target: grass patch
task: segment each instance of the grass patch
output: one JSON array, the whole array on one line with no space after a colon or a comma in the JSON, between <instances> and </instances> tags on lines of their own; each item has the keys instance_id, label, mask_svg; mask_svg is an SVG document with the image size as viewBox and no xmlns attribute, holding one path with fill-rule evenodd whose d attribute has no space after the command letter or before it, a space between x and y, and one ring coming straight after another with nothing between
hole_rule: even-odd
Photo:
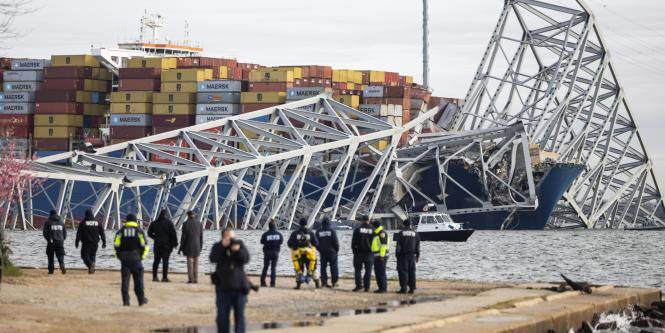
<instances>
[{"instance_id":1,"label":"grass patch","mask_svg":"<svg viewBox=\"0 0 665 333\"><path fill-rule=\"evenodd\" d=\"M4 266L2 271L3 277L18 277L22 275L22 273L20 269L14 266L11 262L7 262Z\"/></svg>"}]
</instances>

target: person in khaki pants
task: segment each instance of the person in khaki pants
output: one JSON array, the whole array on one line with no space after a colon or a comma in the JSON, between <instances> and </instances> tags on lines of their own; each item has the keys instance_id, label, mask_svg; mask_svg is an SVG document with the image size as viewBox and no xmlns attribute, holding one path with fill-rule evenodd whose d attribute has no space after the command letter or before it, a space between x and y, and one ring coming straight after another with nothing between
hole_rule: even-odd
<instances>
[{"instance_id":1,"label":"person in khaki pants","mask_svg":"<svg viewBox=\"0 0 665 333\"><path fill-rule=\"evenodd\" d=\"M183 224L181 238L179 253L184 255L187 257L188 283L198 283L198 279L199 257L202 251L203 237L203 225L197 221L192 211L187 211L188 220Z\"/></svg>"}]
</instances>

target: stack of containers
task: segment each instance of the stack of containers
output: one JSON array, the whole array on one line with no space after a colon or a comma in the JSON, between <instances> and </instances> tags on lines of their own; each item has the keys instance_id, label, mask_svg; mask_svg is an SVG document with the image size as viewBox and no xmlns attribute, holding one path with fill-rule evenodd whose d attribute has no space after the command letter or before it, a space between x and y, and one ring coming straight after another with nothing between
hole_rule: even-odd
<instances>
[{"instance_id":1,"label":"stack of containers","mask_svg":"<svg viewBox=\"0 0 665 333\"><path fill-rule=\"evenodd\" d=\"M370 113L374 116L378 116L383 120L393 125L400 126L410 120L410 104L411 98L410 87L398 86L367 86L363 92L363 103L359 108L364 111ZM402 144L405 144L409 136L405 133L401 140Z\"/></svg>"},{"instance_id":2,"label":"stack of containers","mask_svg":"<svg viewBox=\"0 0 665 333\"><path fill-rule=\"evenodd\" d=\"M410 84L411 87L410 92L410 118L413 119L423 112L437 105L430 105L429 103L431 95L427 88L417 84Z\"/></svg>"},{"instance_id":3,"label":"stack of containers","mask_svg":"<svg viewBox=\"0 0 665 333\"><path fill-rule=\"evenodd\" d=\"M247 63L237 63L237 65L236 70L240 72L240 76L239 79L245 81L249 81L249 76L251 71L264 67L262 66L257 64Z\"/></svg>"},{"instance_id":4,"label":"stack of containers","mask_svg":"<svg viewBox=\"0 0 665 333\"><path fill-rule=\"evenodd\" d=\"M12 59L10 63L11 70L6 70L2 72L3 80L3 93L0 93L0 128L7 131L5 135L10 134L14 138L15 144L14 148L16 157L26 157L30 146L30 139L33 133L35 92L40 88L43 77L43 72L44 66L48 64L48 60L36 59Z\"/></svg>"},{"instance_id":5,"label":"stack of containers","mask_svg":"<svg viewBox=\"0 0 665 333\"><path fill-rule=\"evenodd\" d=\"M212 70L212 80L224 80L228 79L237 80L242 80L242 71L236 70L237 66L237 61L233 59L215 58L203 57L181 57L177 59L177 69L208 69Z\"/></svg>"},{"instance_id":6,"label":"stack of containers","mask_svg":"<svg viewBox=\"0 0 665 333\"><path fill-rule=\"evenodd\" d=\"M241 113L240 97L242 92L246 92L248 87L247 81L235 80L216 80L212 81L203 81L198 84L196 102L197 100L196 111L196 124L199 124L220 119Z\"/></svg>"},{"instance_id":7,"label":"stack of containers","mask_svg":"<svg viewBox=\"0 0 665 333\"><path fill-rule=\"evenodd\" d=\"M359 85L360 89L362 84L363 75L361 71L347 70L332 70L332 86L334 89L345 90L356 90L356 85Z\"/></svg>"},{"instance_id":8,"label":"stack of containers","mask_svg":"<svg viewBox=\"0 0 665 333\"><path fill-rule=\"evenodd\" d=\"M154 134L166 132L176 129L193 125L196 123L196 112L198 84L203 81L212 79L212 69L206 69L192 68L190 69L171 69L162 72L162 81L161 92L154 94L153 101L153 116Z\"/></svg>"},{"instance_id":9,"label":"stack of containers","mask_svg":"<svg viewBox=\"0 0 665 333\"><path fill-rule=\"evenodd\" d=\"M101 145L101 134L98 129L103 120L103 116L106 109L106 95L111 89L111 73L100 64L93 55L59 55L51 57L51 65L44 70L44 81L36 97L34 146L36 150L69 150L73 144L85 139L83 128L87 125L85 134L89 140Z\"/></svg>"},{"instance_id":10,"label":"stack of containers","mask_svg":"<svg viewBox=\"0 0 665 333\"><path fill-rule=\"evenodd\" d=\"M249 85L248 92L241 93L242 113L250 112L282 104L286 102L286 90L293 87L295 77L293 68L261 68L253 70L249 73ZM296 75L302 76L302 72L297 72Z\"/></svg>"}]
</instances>

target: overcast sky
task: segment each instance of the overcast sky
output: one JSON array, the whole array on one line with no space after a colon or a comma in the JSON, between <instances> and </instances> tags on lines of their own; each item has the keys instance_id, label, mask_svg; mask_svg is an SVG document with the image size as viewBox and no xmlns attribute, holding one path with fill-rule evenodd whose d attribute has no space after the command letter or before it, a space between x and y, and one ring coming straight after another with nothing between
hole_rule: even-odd
<instances>
[{"instance_id":1,"label":"overcast sky","mask_svg":"<svg viewBox=\"0 0 665 333\"><path fill-rule=\"evenodd\" d=\"M190 21L190 39L204 48L206 55L234 57L243 62L253 62L265 65L324 64L337 68L390 70L413 76L421 82L421 22L422 2L418 0L340 0L336 1L314 0L306 1L284 0L202 1L138 1L118 0L111 2L72 0L63 1L33 0L36 13L17 19L16 26L25 35L20 39L6 43L4 52L6 56L25 57L48 57L52 54L77 54L89 52L91 46L114 47L117 42L135 39L138 35L140 17L145 9L158 12L165 17L165 25L160 36L175 40L183 40L185 20ZM665 36L665 1L643 0L587 0L602 28L634 114L650 152L656 163L661 185L665 186L665 147L662 143L665 112L663 108ZM504 0L430 0L431 86L437 95L463 98L479 63L503 4Z\"/></svg>"}]
</instances>

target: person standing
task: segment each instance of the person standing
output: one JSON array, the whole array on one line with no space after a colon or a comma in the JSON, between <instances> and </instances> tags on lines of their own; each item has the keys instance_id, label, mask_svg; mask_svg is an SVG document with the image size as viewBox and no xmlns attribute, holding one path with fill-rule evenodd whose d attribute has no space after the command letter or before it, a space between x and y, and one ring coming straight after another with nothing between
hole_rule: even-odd
<instances>
[{"instance_id":1,"label":"person standing","mask_svg":"<svg viewBox=\"0 0 665 333\"><path fill-rule=\"evenodd\" d=\"M300 227L291 234L287 244L292 252L292 260L294 265L294 269L296 273L296 287L293 289L300 289L301 284L304 282L309 283L310 279L314 280L316 288L320 288L320 281L316 272L317 262L316 249L318 246L318 240L315 234L307 226L307 218L304 217L299 220Z\"/></svg>"},{"instance_id":2,"label":"person standing","mask_svg":"<svg viewBox=\"0 0 665 333\"><path fill-rule=\"evenodd\" d=\"M318 250L320 254L321 269L320 267L321 275L321 279L323 287L327 287L336 288L339 275L338 270L338 263L339 241L335 230L330 226L330 219L325 215L322 220L320 229L315 233L319 243ZM327 265L330 265L331 281L331 285L328 285Z\"/></svg>"},{"instance_id":3,"label":"person standing","mask_svg":"<svg viewBox=\"0 0 665 333\"><path fill-rule=\"evenodd\" d=\"M372 251L374 259L374 270L378 288L375 293L387 293L387 282L386 265L389 254L389 234L382 228L380 221L373 221L374 232L374 236L372 240Z\"/></svg>"},{"instance_id":4,"label":"person standing","mask_svg":"<svg viewBox=\"0 0 665 333\"><path fill-rule=\"evenodd\" d=\"M43 236L47 242L46 252L48 261L48 274L54 274L54 256L57 257L60 269L62 274L66 274L66 270L64 260L65 253L64 244L67 234L65 226L55 210L51 210L48 220L45 223L43 229Z\"/></svg>"},{"instance_id":5,"label":"person standing","mask_svg":"<svg viewBox=\"0 0 665 333\"><path fill-rule=\"evenodd\" d=\"M268 225L270 229L263 234L260 241L263 246L263 253L264 257L262 273L260 279L261 287L266 287L266 279L268 268L270 268L270 286L275 288L276 280L276 266L278 261L280 249L283 242L283 237L281 233L276 230L276 226L274 220L271 220Z\"/></svg>"},{"instance_id":6,"label":"person standing","mask_svg":"<svg viewBox=\"0 0 665 333\"><path fill-rule=\"evenodd\" d=\"M199 258L202 250L203 238L203 227L201 223L197 221L193 212L191 211L187 212L188 220L183 224L180 244L179 253L184 254L187 258L188 283L198 283L198 278Z\"/></svg>"},{"instance_id":7,"label":"person standing","mask_svg":"<svg viewBox=\"0 0 665 333\"><path fill-rule=\"evenodd\" d=\"M171 220L167 216L167 211L162 209L156 221L149 225L148 236L154 239L154 259L152 268L153 282L159 282L158 277L157 279L160 261L163 263L162 268L162 282L171 282L168 278L169 259L172 252L178 245L177 234L174 226Z\"/></svg>"},{"instance_id":8,"label":"person standing","mask_svg":"<svg viewBox=\"0 0 665 333\"><path fill-rule=\"evenodd\" d=\"M211 275L212 281L215 286L216 292L216 296L217 316L216 320L219 333L230 333L230 313L232 309L234 314L235 333L245 333L245 320L244 311L250 286L244 270L244 266L249 263L250 257L249 252L241 240L234 239L234 232L231 227L227 227L222 232L222 237L221 241L214 244L209 257L211 263L216 264L215 272Z\"/></svg>"},{"instance_id":9,"label":"person standing","mask_svg":"<svg viewBox=\"0 0 665 333\"><path fill-rule=\"evenodd\" d=\"M351 247L352 247L355 284L354 293L363 290L366 292L369 291L373 264L372 243L374 232L370 223L368 215L361 218L362 225L356 228L353 233ZM364 277L362 275L364 267Z\"/></svg>"},{"instance_id":10,"label":"person standing","mask_svg":"<svg viewBox=\"0 0 665 333\"><path fill-rule=\"evenodd\" d=\"M395 239L396 244L397 268L400 286L400 290L397 292L402 294L407 293L407 286L408 288L408 293L414 294L416 287L416 264L419 260L420 252L420 238L417 232L411 229L411 224L408 219L404 221L402 230L396 234Z\"/></svg>"},{"instance_id":11,"label":"person standing","mask_svg":"<svg viewBox=\"0 0 665 333\"><path fill-rule=\"evenodd\" d=\"M125 222L120 230L115 234L114 241L114 253L121 263L121 290L123 306L130 306L129 289L129 280L131 274L134 284L134 290L140 307L148 303L144 290L143 275L144 269L142 263L149 251L149 246L144 231L140 228L138 223L134 214L128 214Z\"/></svg>"},{"instance_id":12,"label":"person standing","mask_svg":"<svg viewBox=\"0 0 665 333\"><path fill-rule=\"evenodd\" d=\"M88 274L94 274L95 272L96 255L98 248L99 241L102 240L102 248L106 248L106 241L104 227L95 219L91 209L87 209L85 212L85 218L79 223L76 236L75 247L78 248L79 242L82 243L81 252L81 257L88 270Z\"/></svg>"}]
</instances>

